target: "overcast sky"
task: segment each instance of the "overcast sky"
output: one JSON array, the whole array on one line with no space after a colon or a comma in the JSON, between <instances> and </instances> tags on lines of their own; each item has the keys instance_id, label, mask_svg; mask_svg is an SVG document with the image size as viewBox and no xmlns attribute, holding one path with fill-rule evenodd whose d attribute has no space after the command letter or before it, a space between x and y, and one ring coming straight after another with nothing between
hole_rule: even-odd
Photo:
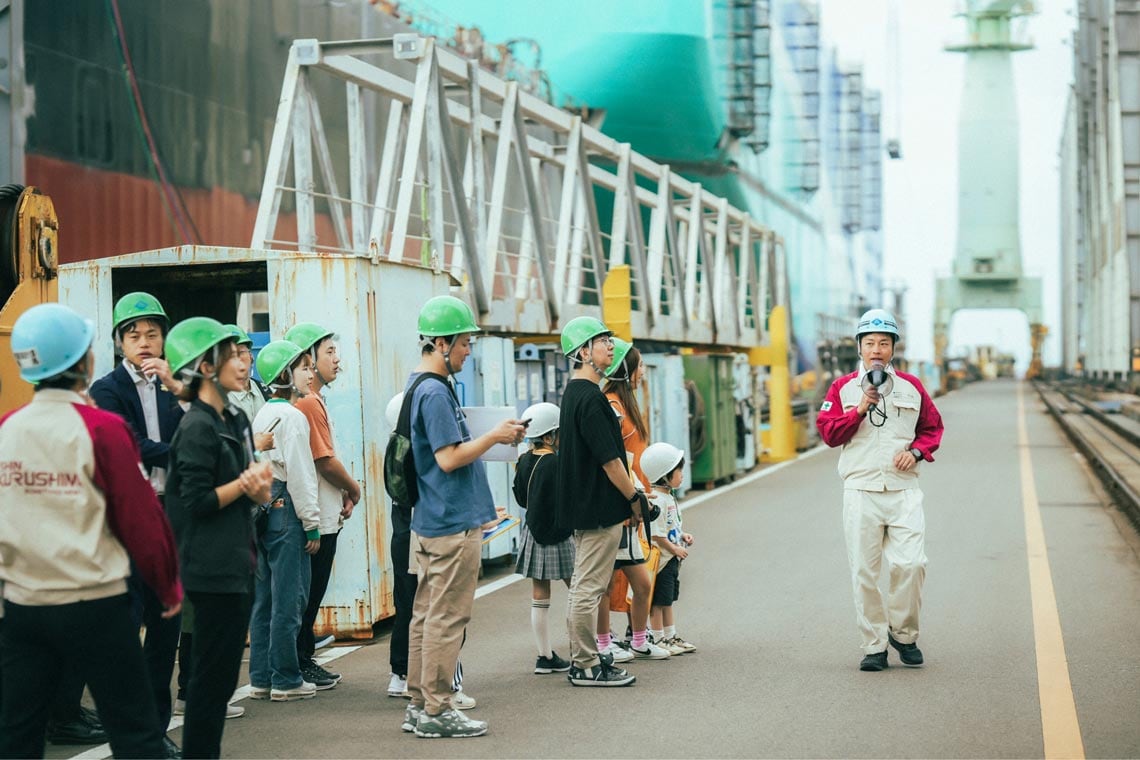
<instances>
[{"instance_id":1,"label":"overcast sky","mask_svg":"<svg viewBox=\"0 0 1140 760\"><path fill-rule=\"evenodd\" d=\"M894 107L901 101L901 135L903 160L885 162L884 224L886 280L903 280L907 285L908 356L914 360L933 357L932 332L935 277L949 275L955 250L957 222L957 125L965 55L943 51L944 44L964 38L965 21L952 15L960 3L949 0L822 0L822 33L840 49L841 61L863 62L867 85L882 88L885 100L884 137L895 131ZM1045 321L1052 333L1045 345L1045 363L1058 364L1060 311L1058 191L1060 137L1065 105L1072 79L1071 32L1075 25L1073 0L1039 0L1039 13L1027 19L1027 31L1037 45L1034 50L1014 54L1021 137L1021 249L1025 274L1043 277ZM1019 311L960 311L951 324L950 348L990 344L1017 355L1022 370L1029 358L1027 321ZM886 43L889 8L898 8L900 87L888 86L895 57Z\"/></svg>"}]
</instances>

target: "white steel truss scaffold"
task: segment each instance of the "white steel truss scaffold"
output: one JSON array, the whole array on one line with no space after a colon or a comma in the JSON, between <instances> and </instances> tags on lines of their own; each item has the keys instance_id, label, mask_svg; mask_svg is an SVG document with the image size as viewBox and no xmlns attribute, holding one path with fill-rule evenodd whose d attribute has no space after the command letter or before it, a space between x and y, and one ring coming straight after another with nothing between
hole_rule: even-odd
<instances>
[{"instance_id":1,"label":"white steel truss scaffold","mask_svg":"<svg viewBox=\"0 0 1140 760\"><path fill-rule=\"evenodd\" d=\"M251 246L387 259L449 272L487 330L510 334L550 334L575 315L601 316L601 285L614 266L630 266L632 330L636 338L687 344L751 347L767 345L767 316L773 306L788 304L783 240L745 212L598 131L579 115L555 107L426 38L402 35L394 39L339 42L295 41L289 54ZM331 142L321 114L329 78L342 81L346 140ZM387 110L382 139L367 145L365 111L368 103ZM348 182L347 198L340 189L344 176Z\"/></svg>"}]
</instances>

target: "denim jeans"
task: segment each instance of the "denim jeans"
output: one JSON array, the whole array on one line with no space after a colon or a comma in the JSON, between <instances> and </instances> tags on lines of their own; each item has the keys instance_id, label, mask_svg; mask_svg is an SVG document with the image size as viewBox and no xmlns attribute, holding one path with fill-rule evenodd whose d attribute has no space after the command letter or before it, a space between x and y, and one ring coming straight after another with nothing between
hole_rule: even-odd
<instances>
[{"instance_id":1,"label":"denim jeans","mask_svg":"<svg viewBox=\"0 0 1140 760\"><path fill-rule=\"evenodd\" d=\"M250 629L250 681L254 687L288 689L299 687L303 681L299 666L296 642L308 596L311 573L309 558L304 551L306 540L304 531L284 483L275 479L266 530L258 539L258 562Z\"/></svg>"}]
</instances>

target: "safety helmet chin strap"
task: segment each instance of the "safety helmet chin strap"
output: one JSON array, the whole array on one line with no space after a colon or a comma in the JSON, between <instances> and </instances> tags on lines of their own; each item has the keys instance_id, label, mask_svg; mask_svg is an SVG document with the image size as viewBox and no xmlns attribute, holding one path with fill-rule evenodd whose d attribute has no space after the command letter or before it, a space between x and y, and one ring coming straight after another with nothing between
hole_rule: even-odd
<instances>
[{"instance_id":1,"label":"safety helmet chin strap","mask_svg":"<svg viewBox=\"0 0 1140 760\"><path fill-rule=\"evenodd\" d=\"M436 339L443 339L445 347L442 351L442 356L448 376L454 376L457 372L450 363L450 356L456 339L448 342L445 336L421 336L420 345L422 349L428 347L434 347ZM455 339L459 338L457 333Z\"/></svg>"},{"instance_id":2,"label":"safety helmet chin strap","mask_svg":"<svg viewBox=\"0 0 1140 760\"><path fill-rule=\"evenodd\" d=\"M610 381L619 382L627 382L631 380L632 375L624 359L620 362L622 366L606 379Z\"/></svg>"},{"instance_id":3,"label":"safety helmet chin strap","mask_svg":"<svg viewBox=\"0 0 1140 760\"><path fill-rule=\"evenodd\" d=\"M588 364L600 378L605 378L605 370L598 367L592 357L592 352L594 343L598 336L595 336L590 339L578 349L579 353L584 347L587 351L587 359L583 361L580 357L579 362L583 364Z\"/></svg>"},{"instance_id":4,"label":"safety helmet chin strap","mask_svg":"<svg viewBox=\"0 0 1140 760\"><path fill-rule=\"evenodd\" d=\"M178 373L180 381L188 385L195 379L203 379L211 381L219 394L224 400L227 396L227 392L218 380L220 371L219 356L219 345L215 344L209 351L210 355L210 362L214 368L214 372L208 377L197 370L206 359L206 353L204 353Z\"/></svg>"},{"instance_id":5,"label":"safety helmet chin strap","mask_svg":"<svg viewBox=\"0 0 1140 760\"><path fill-rule=\"evenodd\" d=\"M68 369L55 376L75 381L82 381L84 386L83 390L86 391L89 387L91 383L91 377L89 356L85 355L83 361L83 370L73 369Z\"/></svg>"},{"instance_id":6,"label":"safety helmet chin strap","mask_svg":"<svg viewBox=\"0 0 1140 760\"><path fill-rule=\"evenodd\" d=\"M292 377L292 372L288 369L283 370L273 382L266 383L266 387L275 395L278 391L288 389L293 394L301 395ZM286 375L287 372L289 376L288 382L279 382L282 377Z\"/></svg>"},{"instance_id":7,"label":"safety helmet chin strap","mask_svg":"<svg viewBox=\"0 0 1140 760\"><path fill-rule=\"evenodd\" d=\"M310 349L310 354L312 361L314 375L321 381L322 385L329 385L334 381L336 376L334 372L332 379L326 379L319 369L318 360L318 344L323 341L318 341L318 343L311 346Z\"/></svg>"}]
</instances>

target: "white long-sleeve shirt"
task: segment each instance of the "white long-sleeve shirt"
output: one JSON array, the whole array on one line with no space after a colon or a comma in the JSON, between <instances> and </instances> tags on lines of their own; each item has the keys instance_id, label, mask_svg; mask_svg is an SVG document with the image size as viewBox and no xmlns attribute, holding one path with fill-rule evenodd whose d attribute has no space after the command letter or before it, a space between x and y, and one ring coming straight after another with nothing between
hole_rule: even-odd
<instances>
[{"instance_id":1,"label":"white long-sleeve shirt","mask_svg":"<svg viewBox=\"0 0 1140 760\"><path fill-rule=\"evenodd\" d=\"M273 430L275 448L262 453L270 461L274 478L285 483L296 513L306 533L319 528L320 516L318 501L318 477L309 444L310 427L305 415L283 399L271 399L261 409L253 420L252 429L255 434L267 432L275 420L281 420Z\"/></svg>"}]
</instances>

